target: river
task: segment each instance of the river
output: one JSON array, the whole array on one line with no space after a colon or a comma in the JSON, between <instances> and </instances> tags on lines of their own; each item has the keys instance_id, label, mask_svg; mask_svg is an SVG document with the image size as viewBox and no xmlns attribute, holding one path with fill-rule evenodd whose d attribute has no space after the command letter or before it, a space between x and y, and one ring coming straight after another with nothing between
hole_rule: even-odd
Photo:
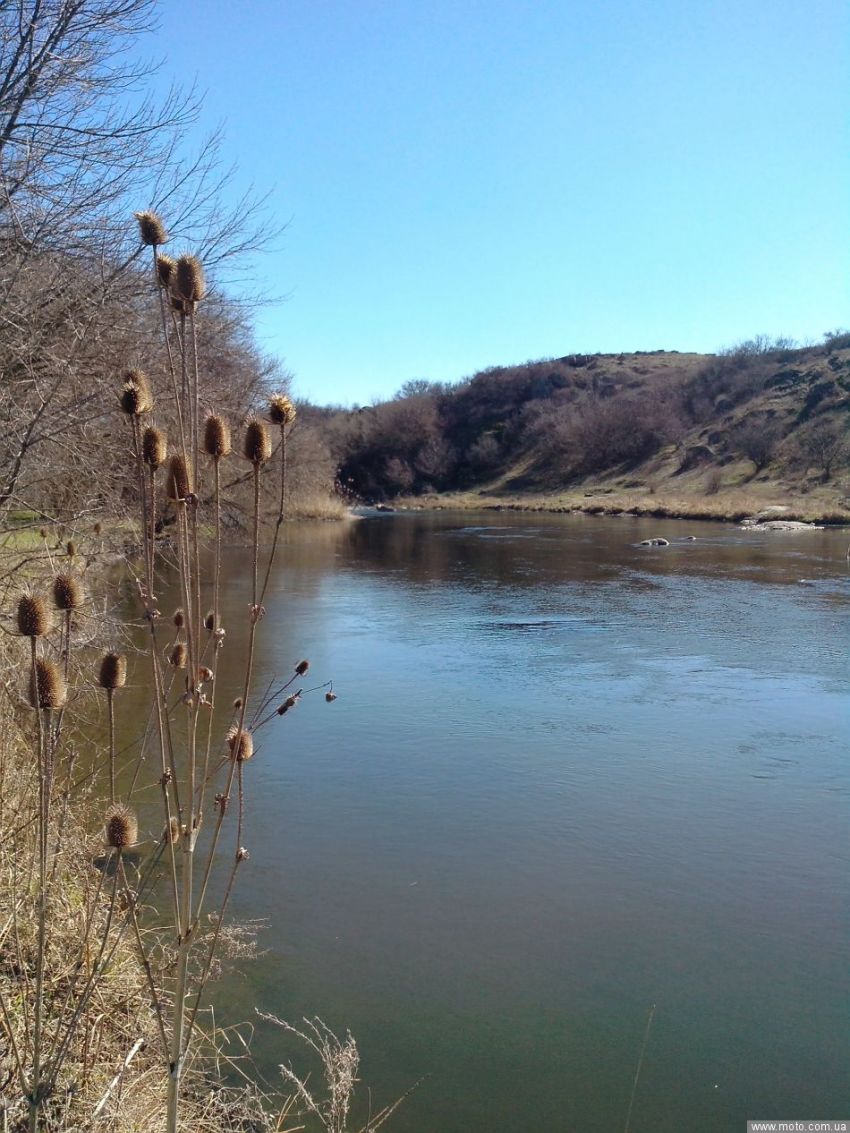
<instances>
[{"instance_id":1,"label":"river","mask_svg":"<svg viewBox=\"0 0 850 1133\"><path fill-rule=\"evenodd\" d=\"M240 874L233 915L266 920L259 939L266 952L216 988L221 1018L248 1018L255 1004L295 1022L316 1014L340 1034L350 1027L361 1049L361 1098L383 1105L423 1078L386 1128L397 1133L597 1133L624 1129L641 1048L645 1047L633 1104L631 1133L740 1133L747 1118L848 1117L850 1104L847 698L848 580L846 532L759 533L713 524L580 516L419 513L367 517L347 524L288 527L261 629L256 688L309 657L308 686L333 678L337 701L328 705L320 689L262 731L247 777L247 862ZM234 549L224 567L225 625L243 625L249 597L246 556ZM259 1023L252 1046L260 1069L275 1078L277 1062L301 1055L275 1028ZM636 546L649 536L666 536L669 547Z\"/></svg>"}]
</instances>

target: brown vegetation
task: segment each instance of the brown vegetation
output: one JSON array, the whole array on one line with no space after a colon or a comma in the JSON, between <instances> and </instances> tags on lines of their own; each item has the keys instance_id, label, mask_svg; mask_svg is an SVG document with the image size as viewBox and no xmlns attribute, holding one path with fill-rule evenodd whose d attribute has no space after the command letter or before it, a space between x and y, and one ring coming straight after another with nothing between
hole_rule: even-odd
<instances>
[{"instance_id":1,"label":"brown vegetation","mask_svg":"<svg viewBox=\"0 0 850 1133\"><path fill-rule=\"evenodd\" d=\"M658 509L662 495L678 513L703 514L712 495L711 514L737 514L730 495L746 493L766 502L796 500L807 513L850 516L850 488L841 477L850 464L847 415L850 390L850 348L845 332L831 332L820 346L798 348L786 340L755 339L713 356L660 351L648 354L573 356L484 371L454 386L408 383L394 400L352 411L313 411L323 421L338 461L340 481L359 498L370 501L475 492L496 500L572 496L603 488L621 500L617 507Z\"/></svg>"}]
</instances>

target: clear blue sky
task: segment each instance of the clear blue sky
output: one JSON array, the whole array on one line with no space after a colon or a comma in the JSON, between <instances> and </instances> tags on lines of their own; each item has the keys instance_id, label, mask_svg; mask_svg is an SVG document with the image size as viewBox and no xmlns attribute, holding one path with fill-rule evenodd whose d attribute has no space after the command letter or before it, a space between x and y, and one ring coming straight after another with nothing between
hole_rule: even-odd
<instances>
[{"instance_id":1,"label":"clear blue sky","mask_svg":"<svg viewBox=\"0 0 850 1133\"><path fill-rule=\"evenodd\" d=\"M828 328L848 325L850 17L844 0L486 0L249 0L244 4L188 0L161 6L161 28L146 47L165 58L164 75L195 76L207 91L204 126L226 121L226 154L239 165L239 180L272 191L272 211L289 226L258 272L285 301L257 316L259 341L294 371L296 392L318 402L362 403L392 393L407 379L455 380L486 366L574 352L650 349L711 350L757 333L817 339Z\"/></svg>"}]
</instances>

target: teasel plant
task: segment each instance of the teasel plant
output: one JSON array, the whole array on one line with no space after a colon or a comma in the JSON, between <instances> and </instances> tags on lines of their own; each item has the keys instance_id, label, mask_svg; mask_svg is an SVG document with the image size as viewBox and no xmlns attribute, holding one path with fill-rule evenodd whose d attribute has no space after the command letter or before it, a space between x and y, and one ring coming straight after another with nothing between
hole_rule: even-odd
<instances>
[{"instance_id":1,"label":"teasel plant","mask_svg":"<svg viewBox=\"0 0 850 1133\"><path fill-rule=\"evenodd\" d=\"M256 414L244 422L236 454L230 424L220 412L200 410L204 400L198 345L207 286L201 261L191 253L169 258L160 249L167 240L165 225L154 213L136 213L142 243L151 247L176 435L167 439L153 419L154 405L135 371L126 377L120 405L129 422L136 467L144 548L138 590L144 608L159 754L159 782L164 808L164 833L160 845L165 858L173 950L173 981L166 996L155 980L139 926L133 929L147 974L163 1042L168 1084L166 1130L177 1133L183 1078L237 874L250 855L245 847L245 767L257 751L256 733L278 715L267 710L270 690L254 705L253 681L256 643L285 511L287 438L295 419L295 407L283 393L270 398L266 419ZM251 488L251 600L244 625L227 632L222 623L221 594L223 467L241 456ZM173 620L177 637L164 642L158 594L161 556L157 538L157 513L173 515L173 544L180 608ZM218 739L216 706L218 661L225 644L236 649L244 666L227 732ZM273 539L267 551L261 548L264 485L277 459L279 495ZM224 875L214 888L222 894L214 915L207 908L216 867L224 866ZM205 572L201 552L206 532L212 532L212 568ZM230 855L220 853L224 837L233 838ZM134 911L138 903L130 894L127 904Z\"/></svg>"}]
</instances>

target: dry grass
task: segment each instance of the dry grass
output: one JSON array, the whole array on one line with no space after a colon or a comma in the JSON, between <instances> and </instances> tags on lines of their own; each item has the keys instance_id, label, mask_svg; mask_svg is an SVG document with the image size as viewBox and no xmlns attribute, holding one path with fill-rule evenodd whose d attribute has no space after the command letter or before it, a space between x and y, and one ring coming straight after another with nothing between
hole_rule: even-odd
<instances>
[{"instance_id":1,"label":"dry grass","mask_svg":"<svg viewBox=\"0 0 850 1133\"><path fill-rule=\"evenodd\" d=\"M850 507L844 506L836 494L803 496L788 494L778 489L757 492L738 489L720 490L711 495L674 491L668 486L658 486L653 492L606 486L551 493L492 493L488 491L440 494L402 500L395 506L433 510L447 509L468 510L505 510L562 513L574 512L601 515L629 515L734 522L756 515L771 506L781 506L788 509L775 517L815 523L850 524Z\"/></svg>"}]
</instances>

